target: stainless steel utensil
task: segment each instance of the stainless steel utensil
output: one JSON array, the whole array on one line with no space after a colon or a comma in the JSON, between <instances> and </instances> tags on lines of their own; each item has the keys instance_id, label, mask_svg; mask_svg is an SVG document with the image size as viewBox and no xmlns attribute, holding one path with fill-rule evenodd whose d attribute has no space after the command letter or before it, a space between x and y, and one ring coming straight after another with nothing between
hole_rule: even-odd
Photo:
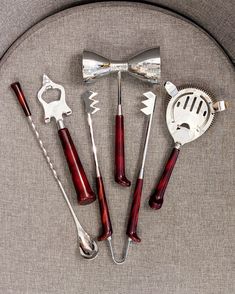
<instances>
[{"instance_id":1,"label":"stainless steel utensil","mask_svg":"<svg viewBox=\"0 0 235 294\"><path fill-rule=\"evenodd\" d=\"M161 177L153 193L150 198L149 203L150 207L154 209L160 209L163 203L164 194L172 172L180 151L181 146L198 138L208 130L212 123L215 115L218 112L223 111L228 107L225 101L214 102L211 96L203 90L192 86L178 90L174 84L169 81L165 83L165 89L171 97L166 113L166 120L168 129L174 140L175 145Z\"/></svg>"},{"instance_id":2,"label":"stainless steel utensil","mask_svg":"<svg viewBox=\"0 0 235 294\"><path fill-rule=\"evenodd\" d=\"M63 86L55 83L50 80L47 75L43 74L43 84L41 88L38 93L38 99L42 106L44 110L45 118L46 123L50 122L51 118L55 119L58 129L58 134L60 138L64 151L65 156L69 167L73 182L77 195L78 203L82 205L88 204L94 201L96 197L94 193L91 188L76 149L73 142L69 132L67 128L65 128L63 117L64 114L68 116L72 113L65 100L65 91ZM43 98L43 94L50 89L58 89L60 92L60 99L47 103Z\"/></svg>"},{"instance_id":3,"label":"stainless steel utensil","mask_svg":"<svg viewBox=\"0 0 235 294\"><path fill-rule=\"evenodd\" d=\"M121 81L121 72L127 72L141 80L149 82L154 84L158 82L160 75L160 66L161 62L160 55L160 47L147 50L135 56L127 61L121 62L115 61L111 61L95 53L88 51L83 51L83 61L82 59L83 69L82 67L83 77L84 81L88 83L94 81L98 78L106 75L112 73L118 73L118 103L116 119L115 151L115 181L123 186L130 186L130 181L126 178L125 171L124 134L124 120L122 106Z\"/></svg>"},{"instance_id":4,"label":"stainless steel utensil","mask_svg":"<svg viewBox=\"0 0 235 294\"><path fill-rule=\"evenodd\" d=\"M98 241L107 240L109 245L110 250L113 261L117 264L121 264L126 260L117 260L114 254L112 243L112 234L113 234L111 221L109 211L108 205L105 194L105 191L98 160L93 128L92 117L93 114L100 110L97 106L94 106L99 102L93 98L98 94L91 91L86 91L82 96L83 101L84 99L86 114L87 112L87 119L89 127L91 140L94 159L96 170L96 181L97 191L99 203L101 219L102 227L102 234L98 237ZM127 251L126 254L127 256Z\"/></svg>"},{"instance_id":5,"label":"stainless steel utensil","mask_svg":"<svg viewBox=\"0 0 235 294\"><path fill-rule=\"evenodd\" d=\"M87 121L89 126L92 148L93 153L96 171L96 181L97 191L100 209L101 216L102 228L103 229L102 233L98 238L99 241L105 240L109 238L111 238L112 232L112 227L109 213L108 206L105 194L104 186L97 155L97 149L95 143L94 133L93 128L92 118L91 116L95 113L100 110L99 108L95 106L98 102L99 101L94 99L94 98L97 94L97 93L90 91L86 91L82 96L82 98L85 104L85 108L87 115Z\"/></svg>"},{"instance_id":6,"label":"stainless steel utensil","mask_svg":"<svg viewBox=\"0 0 235 294\"><path fill-rule=\"evenodd\" d=\"M143 94L147 99L142 102L146 107L141 109L141 110L144 114L148 116L148 122L147 127L143 152L142 156L141 165L136 183L136 184L133 197L132 205L130 213L129 220L127 228L127 234L129 242L133 241L134 242L139 242L142 240L138 237L137 232L138 217L141 201L142 190L144 177L144 172L145 164L147 153L148 145L149 141L152 122L155 107L156 99L156 95L152 92L147 92Z\"/></svg>"},{"instance_id":7,"label":"stainless steel utensil","mask_svg":"<svg viewBox=\"0 0 235 294\"><path fill-rule=\"evenodd\" d=\"M126 261L128 254L130 246L132 242L136 243L141 241L137 234L138 217L141 200L142 191L144 175L145 163L146 159L149 140L153 116L156 100L156 95L150 91L143 94L147 99L141 102L146 106L140 110L149 117L146 132L144 146L142 157L141 164L134 192L133 199L128 222L126 234L127 235L126 244L124 251L123 258L119 261L115 261L114 254L112 246L111 239L108 239L109 243L110 250L112 255L112 257L116 264L122 264Z\"/></svg>"},{"instance_id":8,"label":"stainless steel utensil","mask_svg":"<svg viewBox=\"0 0 235 294\"><path fill-rule=\"evenodd\" d=\"M42 151L43 155L46 160L48 165L51 170L54 177L58 185L67 204L72 215L77 231L78 239L80 254L85 258L89 259L93 259L97 256L98 252L98 247L95 241L91 239L91 238L88 234L83 228L78 219L74 211L67 195L59 177L55 168L42 141L34 123L31 114L30 110L23 92L19 83L20 82L18 82L11 84L12 89L13 89L24 112L30 126L33 132Z\"/></svg>"}]
</instances>

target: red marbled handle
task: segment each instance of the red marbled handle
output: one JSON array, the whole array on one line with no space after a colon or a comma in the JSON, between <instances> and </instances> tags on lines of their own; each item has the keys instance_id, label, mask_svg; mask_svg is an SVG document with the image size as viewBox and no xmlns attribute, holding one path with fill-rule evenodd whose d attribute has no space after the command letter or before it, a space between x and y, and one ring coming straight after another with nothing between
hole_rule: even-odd
<instances>
[{"instance_id":1,"label":"red marbled handle","mask_svg":"<svg viewBox=\"0 0 235 294\"><path fill-rule=\"evenodd\" d=\"M97 177L96 180L98 196L100 211L102 226L102 233L98 238L99 241L107 240L112 234L112 227L109 212L108 206L105 194L104 186L102 177L100 176L101 177Z\"/></svg>"},{"instance_id":2,"label":"red marbled handle","mask_svg":"<svg viewBox=\"0 0 235 294\"><path fill-rule=\"evenodd\" d=\"M88 204L92 202L96 199L95 195L91 188L87 178L81 162L79 158L75 147L69 132L67 128L63 128L58 131L59 136L63 147L65 156L69 167L72 178L77 195L78 203L82 205L84 205Z\"/></svg>"},{"instance_id":3,"label":"red marbled handle","mask_svg":"<svg viewBox=\"0 0 235 294\"><path fill-rule=\"evenodd\" d=\"M11 84L11 87L15 93L16 97L17 97L20 104L24 112L27 117L32 115L31 114L31 113L25 97L20 84L19 82L16 82Z\"/></svg>"},{"instance_id":4,"label":"red marbled handle","mask_svg":"<svg viewBox=\"0 0 235 294\"><path fill-rule=\"evenodd\" d=\"M141 242L141 240L138 236L136 232L137 231L138 217L141 200L142 191L143 183L143 179L138 179L136 183L131 210L129 220L126 234L131 238L133 242Z\"/></svg>"},{"instance_id":5,"label":"red marbled handle","mask_svg":"<svg viewBox=\"0 0 235 294\"><path fill-rule=\"evenodd\" d=\"M116 124L115 143L115 181L121 185L125 187L131 186L131 182L126 178L125 173L125 162L124 143L124 119L123 115L116 115Z\"/></svg>"},{"instance_id":6,"label":"red marbled handle","mask_svg":"<svg viewBox=\"0 0 235 294\"><path fill-rule=\"evenodd\" d=\"M150 207L153 209L160 209L163 203L164 194L171 175L176 162L180 151L178 148L174 148L166 165L160 180L156 187L155 191L154 192L151 196L149 202Z\"/></svg>"}]
</instances>

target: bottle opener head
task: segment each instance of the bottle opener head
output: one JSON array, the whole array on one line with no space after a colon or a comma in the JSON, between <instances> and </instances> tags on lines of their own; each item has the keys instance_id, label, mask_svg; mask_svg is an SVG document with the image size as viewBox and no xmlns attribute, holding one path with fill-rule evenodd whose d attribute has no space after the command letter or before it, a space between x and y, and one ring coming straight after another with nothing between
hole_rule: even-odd
<instances>
[{"instance_id":1,"label":"bottle opener head","mask_svg":"<svg viewBox=\"0 0 235 294\"><path fill-rule=\"evenodd\" d=\"M39 90L37 95L38 99L42 106L44 110L44 117L45 123L46 123L50 122L51 118L55 118L56 122L64 120L63 119L63 114L67 115L67 116L71 114L72 112L70 108L68 106L65 100L65 91L63 86L52 82L46 74L44 74L43 77L43 81L41 89ZM58 89L60 92L60 96L59 100L57 100L47 103L43 98L43 93L50 89Z\"/></svg>"}]
</instances>

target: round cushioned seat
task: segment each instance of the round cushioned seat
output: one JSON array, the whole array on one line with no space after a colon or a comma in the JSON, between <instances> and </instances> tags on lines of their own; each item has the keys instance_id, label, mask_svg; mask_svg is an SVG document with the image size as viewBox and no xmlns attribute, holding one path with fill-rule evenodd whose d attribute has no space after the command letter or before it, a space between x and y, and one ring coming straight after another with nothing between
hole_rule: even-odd
<instances>
[{"instance_id":1,"label":"round cushioned seat","mask_svg":"<svg viewBox=\"0 0 235 294\"><path fill-rule=\"evenodd\" d=\"M71 8L48 18L31 29L18 40L7 53L0 63L1 131L0 168L1 174L0 221L1 229L0 248L1 260L0 267L1 293L155 293L204 293L232 293L233 285L231 256L233 251L232 210L234 191L234 130L235 114L232 106L235 92L234 69L219 47L201 30L189 23L165 12L142 4L109 2L87 5ZM120 267L113 265L106 243L101 241L99 256L92 262L81 258L77 249L76 231L71 216L22 112L9 86L13 81L20 80L28 100L32 114L47 148L69 195L80 221L92 236L97 236L100 228L98 202L79 208L54 122L44 125L43 111L36 98L37 92L41 86L43 73L47 74L51 79L65 87L67 102L74 114L65 118L65 124L69 128L90 181L95 189L95 173L86 118L81 94L88 88L98 93L100 111L93 116L97 147L113 224L115 253L121 256L125 238L125 230L143 141L146 119L140 111L144 91L154 90L157 95L157 101L147 158L143 195L138 227L142 242L131 247L126 264ZM149 196L173 145L165 121L165 111L168 99L162 85L168 79L178 86L188 84L198 85L213 93L216 99L230 100L230 109L218 115L214 126L199 139L183 147L178 161L166 192L164 205L160 211L152 211L148 205ZM162 83L155 88L123 73L123 100L125 120L126 160L126 174L132 181L132 188L121 188L113 180L114 129L114 118L117 101L117 79L115 75L106 76L90 86L83 85L81 70L81 54L84 49L91 50L109 58L119 60L126 59L146 49L159 46L161 49L162 71Z\"/></svg>"}]
</instances>

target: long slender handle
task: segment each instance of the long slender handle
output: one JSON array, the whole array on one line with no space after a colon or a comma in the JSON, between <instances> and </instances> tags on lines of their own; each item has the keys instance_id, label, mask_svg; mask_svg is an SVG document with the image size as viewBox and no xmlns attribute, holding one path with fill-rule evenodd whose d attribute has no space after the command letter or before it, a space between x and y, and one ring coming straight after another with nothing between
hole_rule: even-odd
<instances>
[{"instance_id":1,"label":"long slender handle","mask_svg":"<svg viewBox=\"0 0 235 294\"><path fill-rule=\"evenodd\" d=\"M124 119L123 115L116 115L116 124L115 143L115 181L121 185L125 187L131 186L131 182L126 178L125 173L125 160L124 141Z\"/></svg>"},{"instance_id":2,"label":"long slender handle","mask_svg":"<svg viewBox=\"0 0 235 294\"><path fill-rule=\"evenodd\" d=\"M150 198L149 203L150 207L153 209L160 209L163 203L164 194L166 189L171 175L176 162L180 151L180 149L176 148L175 147L172 151L172 152L166 165L160 180L157 185L156 188Z\"/></svg>"},{"instance_id":3,"label":"long slender handle","mask_svg":"<svg viewBox=\"0 0 235 294\"><path fill-rule=\"evenodd\" d=\"M96 199L95 195L91 188L87 178L83 167L81 162L79 158L75 147L69 132L67 128L62 128L64 129L59 129L58 133L63 147L65 156L69 167L72 178L77 195L78 203L82 205L84 205L88 204L92 202Z\"/></svg>"},{"instance_id":4,"label":"long slender handle","mask_svg":"<svg viewBox=\"0 0 235 294\"><path fill-rule=\"evenodd\" d=\"M141 242L141 239L138 237L137 232L138 217L141 200L142 191L143 183L143 179L138 178L136 184L135 189L133 197L133 200L128 223L127 230L126 234L131 238L133 242Z\"/></svg>"},{"instance_id":5,"label":"long slender handle","mask_svg":"<svg viewBox=\"0 0 235 294\"><path fill-rule=\"evenodd\" d=\"M24 112L26 117L31 116L31 113L25 97L20 84L19 82L16 82L11 84L11 87L15 93L16 96Z\"/></svg>"},{"instance_id":6,"label":"long slender handle","mask_svg":"<svg viewBox=\"0 0 235 294\"><path fill-rule=\"evenodd\" d=\"M112 227L109 212L108 206L105 194L104 186L102 177L101 176L96 178L97 190L99 203L100 211L102 226L102 233L98 238L99 241L107 240L111 235L112 237Z\"/></svg>"}]
</instances>

